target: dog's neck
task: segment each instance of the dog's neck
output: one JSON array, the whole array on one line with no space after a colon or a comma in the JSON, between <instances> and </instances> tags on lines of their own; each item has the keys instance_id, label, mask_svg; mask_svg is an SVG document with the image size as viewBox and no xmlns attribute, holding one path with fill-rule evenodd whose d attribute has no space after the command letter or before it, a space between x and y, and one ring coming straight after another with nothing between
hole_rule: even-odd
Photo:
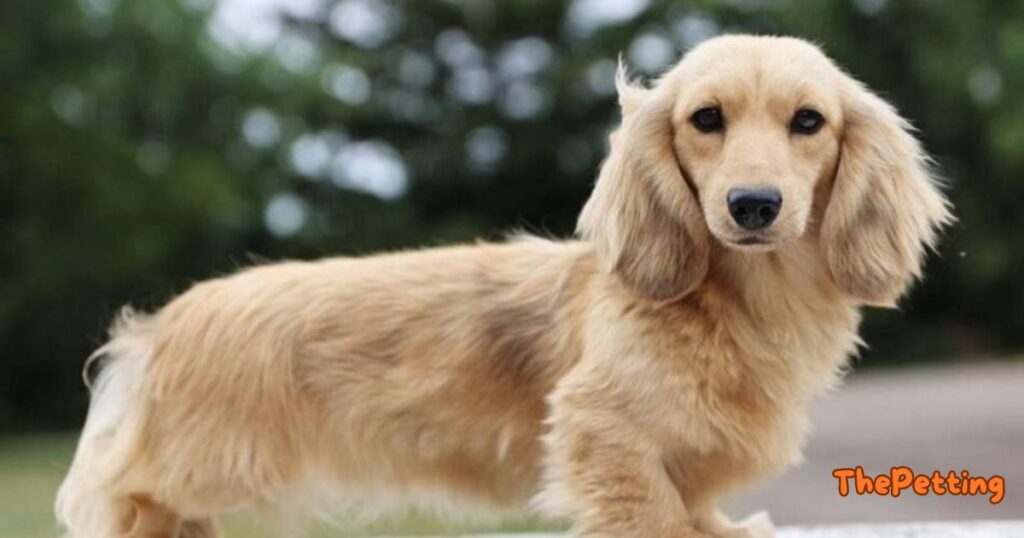
<instances>
[{"instance_id":1,"label":"dog's neck","mask_svg":"<svg viewBox=\"0 0 1024 538\"><path fill-rule=\"evenodd\" d=\"M756 370L767 384L771 374L782 372L781 378L772 378L779 386L805 388L797 400L802 401L823 389L833 385L861 342L857 334L860 317L858 305L840 292L832 279L816 239L807 238L767 253L744 253L718 246L712 254L713 263L704 282L696 291L696 301L717 311L715 328L724 337L732 340L736 347L747 351L743 364ZM795 384L797 377L805 380Z\"/></svg>"},{"instance_id":2,"label":"dog's neck","mask_svg":"<svg viewBox=\"0 0 1024 538\"><path fill-rule=\"evenodd\" d=\"M712 255L712 263L703 288L726 292L733 296L751 316L768 320L784 318L801 317L809 311L844 309L856 309L856 305L841 293L833 281L815 237L808 237L791 243L771 252L761 253L740 252L717 244Z\"/></svg>"}]
</instances>

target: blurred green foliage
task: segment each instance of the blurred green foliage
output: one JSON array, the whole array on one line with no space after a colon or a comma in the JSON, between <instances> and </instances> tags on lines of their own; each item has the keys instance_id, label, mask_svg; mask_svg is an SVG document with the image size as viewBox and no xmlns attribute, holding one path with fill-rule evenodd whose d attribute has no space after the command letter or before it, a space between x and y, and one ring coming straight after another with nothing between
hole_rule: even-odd
<instances>
[{"instance_id":1,"label":"blurred green foliage","mask_svg":"<svg viewBox=\"0 0 1024 538\"><path fill-rule=\"evenodd\" d=\"M1004 353L1024 346L1024 281L1017 272L1024 263L1024 182L1024 100L1024 3L999 1L775 0L668 1L652 0L337 0L224 0L84 0L46 3L12 0L0 7L0 371L0 429L48 429L78 424L87 398L78 378L82 359L103 339L104 327L120 304L154 308L195 280L229 271L253 258L312 257L498 236L513 228L568 235L606 149L606 133L617 120L612 83L613 62L620 51L640 74L652 76L701 39L726 31L791 34L817 41L843 66L895 103L922 131L921 136L940 164L961 219L928 266L929 277L898 312L871 313L866 326L869 363Z\"/></svg>"}]
</instances>

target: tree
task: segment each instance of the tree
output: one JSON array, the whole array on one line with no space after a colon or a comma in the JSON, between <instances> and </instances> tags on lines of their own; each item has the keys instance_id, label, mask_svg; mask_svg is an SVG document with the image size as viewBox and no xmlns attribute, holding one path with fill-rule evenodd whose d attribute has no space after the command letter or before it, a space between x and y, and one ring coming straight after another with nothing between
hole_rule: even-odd
<instances>
[{"instance_id":1,"label":"tree","mask_svg":"<svg viewBox=\"0 0 1024 538\"><path fill-rule=\"evenodd\" d=\"M280 11L259 11L266 3L206 5L203 1L95 0L48 5L46 10L26 0L6 4L0 22L0 111L0 340L0 428L50 428L78 424L86 400L77 375L83 359L103 338L103 328L122 303L153 308L198 279L221 274L257 258L312 257L492 237L519 227L541 234L568 235L605 153L608 130L617 122L612 75L620 51L638 75L653 76L696 42L726 30L796 34L822 43L830 55L897 105L918 127L945 174L961 221L931 261L928 280L897 313L872 312L867 322L870 362L1014 351L1024 345L1024 284L1015 271L1024 262L1023 215L1016 207L1023 193L1024 106L1009 98L1024 76L1024 6L1004 2L936 3L875 0L805 2L616 0L413 1L361 0L282 2Z\"/></svg>"}]
</instances>

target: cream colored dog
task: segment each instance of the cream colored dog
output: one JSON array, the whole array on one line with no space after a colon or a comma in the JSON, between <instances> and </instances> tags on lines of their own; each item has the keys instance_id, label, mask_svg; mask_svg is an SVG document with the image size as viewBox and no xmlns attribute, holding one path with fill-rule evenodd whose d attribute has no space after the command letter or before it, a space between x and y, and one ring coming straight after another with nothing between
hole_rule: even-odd
<instances>
[{"instance_id":1,"label":"cream colored dog","mask_svg":"<svg viewBox=\"0 0 1024 538\"><path fill-rule=\"evenodd\" d=\"M834 383L858 344L859 305L892 306L921 272L922 257L951 214L927 167L927 158L896 112L807 43L793 38L727 36L702 43L648 89L618 79L623 119L579 223L580 241L553 242L534 238L374 256L272 264L198 284L151 316L124 316L96 356L105 359L75 459L57 498L57 515L71 536L215 537L214 515L237 509L292 509L337 492L353 501L455 502L478 507L533 507L545 514L572 520L574 536L664 538L771 535L770 525L733 525L715 507L720 498L755 479L777 472L800 457L810 398Z\"/></svg>"}]
</instances>

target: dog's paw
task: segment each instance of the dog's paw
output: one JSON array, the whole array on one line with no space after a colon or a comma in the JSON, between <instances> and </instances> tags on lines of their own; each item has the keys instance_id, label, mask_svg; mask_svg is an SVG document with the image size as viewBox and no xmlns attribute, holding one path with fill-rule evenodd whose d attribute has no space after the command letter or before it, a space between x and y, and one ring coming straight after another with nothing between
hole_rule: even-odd
<instances>
[{"instance_id":1,"label":"dog's paw","mask_svg":"<svg viewBox=\"0 0 1024 538\"><path fill-rule=\"evenodd\" d=\"M773 538L775 535L774 526L767 512L763 511L752 514L745 519L737 523L729 530L719 535L722 538Z\"/></svg>"}]
</instances>

